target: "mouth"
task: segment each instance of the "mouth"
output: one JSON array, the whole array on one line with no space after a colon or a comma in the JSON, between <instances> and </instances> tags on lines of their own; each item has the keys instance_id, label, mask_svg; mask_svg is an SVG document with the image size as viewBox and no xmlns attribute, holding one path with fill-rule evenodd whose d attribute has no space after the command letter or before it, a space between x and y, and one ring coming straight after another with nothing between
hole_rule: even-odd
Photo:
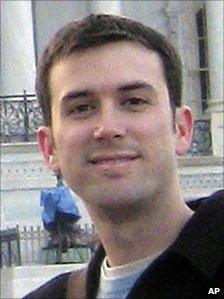
<instances>
[{"instance_id":1,"label":"mouth","mask_svg":"<svg viewBox=\"0 0 224 299\"><path fill-rule=\"evenodd\" d=\"M124 164L135 160L140 157L138 154L134 153L115 153L117 154L112 154L98 155L91 157L92 158L88 161L92 164L95 165L111 165Z\"/></svg>"}]
</instances>

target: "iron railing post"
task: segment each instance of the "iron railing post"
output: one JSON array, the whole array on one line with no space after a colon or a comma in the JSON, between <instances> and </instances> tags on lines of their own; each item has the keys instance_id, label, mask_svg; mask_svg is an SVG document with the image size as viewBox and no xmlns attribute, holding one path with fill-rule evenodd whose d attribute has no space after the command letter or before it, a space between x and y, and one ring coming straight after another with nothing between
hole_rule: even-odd
<instances>
[{"instance_id":1,"label":"iron railing post","mask_svg":"<svg viewBox=\"0 0 224 299\"><path fill-rule=\"evenodd\" d=\"M27 107L27 99L26 90L23 91L24 99L24 129L25 131L24 136L25 134L24 139L25 142L29 141L29 119Z\"/></svg>"}]
</instances>

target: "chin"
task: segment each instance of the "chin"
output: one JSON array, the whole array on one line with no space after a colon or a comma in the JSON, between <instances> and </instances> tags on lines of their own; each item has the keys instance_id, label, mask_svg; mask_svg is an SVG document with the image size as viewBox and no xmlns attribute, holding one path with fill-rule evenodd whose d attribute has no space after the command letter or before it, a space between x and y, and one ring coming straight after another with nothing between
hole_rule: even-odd
<instances>
[{"instance_id":1,"label":"chin","mask_svg":"<svg viewBox=\"0 0 224 299\"><path fill-rule=\"evenodd\" d=\"M141 201L145 202L149 200L156 194L156 190L160 189L159 182L154 179L150 178L150 180L147 175L143 179L141 175L141 178L122 178L117 180L101 181L98 180L94 182L91 182L87 180L80 182L75 182L72 188L77 195L84 201L82 202L92 205L105 205L109 206L120 205L118 206L138 203Z\"/></svg>"},{"instance_id":2,"label":"chin","mask_svg":"<svg viewBox=\"0 0 224 299\"><path fill-rule=\"evenodd\" d=\"M135 186L130 187L130 185L125 187L123 186L119 186L119 184L116 185L118 186L111 186L106 188L93 186L91 187L86 188L82 193L81 197L83 201L88 203L92 205L93 203L95 206L108 207L113 207L113 208L117 207L140 204L138 203L141 202L144 197L148 197L141 187L140 186L134 187ZM147 194L148 196L148 191Z\"/></svg>"}]
</instances>

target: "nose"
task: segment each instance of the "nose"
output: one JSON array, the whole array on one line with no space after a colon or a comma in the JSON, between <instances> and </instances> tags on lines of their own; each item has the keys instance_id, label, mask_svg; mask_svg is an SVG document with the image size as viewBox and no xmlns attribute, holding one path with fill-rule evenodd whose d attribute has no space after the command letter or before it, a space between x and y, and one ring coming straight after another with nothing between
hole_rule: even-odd
<instances>
[{"instance_id":1,"label":"nose","mask_svg":"<svg viewBox=\"0 0 224 299\"><path fill-rule=\"evenodd\" d=\"M109 106L101 110L98 117L96 127L95 125L94 132L94 138L97 140L110 140L118 138L122 138L126 135L127 131L127 123L124 119L124 115L114 107Z\"/></svg>"}]
</instances>

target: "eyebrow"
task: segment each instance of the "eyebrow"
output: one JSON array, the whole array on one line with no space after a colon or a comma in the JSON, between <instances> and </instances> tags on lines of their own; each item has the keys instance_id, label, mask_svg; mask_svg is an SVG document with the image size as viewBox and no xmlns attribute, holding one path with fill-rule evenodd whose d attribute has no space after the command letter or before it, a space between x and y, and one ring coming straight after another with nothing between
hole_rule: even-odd
<instances>
[{"instance_id":1,"label":"eyebrow","mask_svg":"<svg viewBox=\"0 0 224 299\"><path fill-rule=\"evenodd\" d=\"M155 91L154 87L150 84L144 81L135 81L130 83L129 83L119 86L119 87L115 89L120 92L126 92L141 89L145 89L151 91ZM69 92L63 96L62 101L64 102L66 101L78 99L85 98L94 94L96 92L92 89L83 89L85 90L81 90L73 91Z\"/></svg>"},{"instance_id":2,"label":"eyebrow","mask_svg":"<svg viewBox=\"0 0 224 299\"><path fill-rule=\"evenodd\" d=\"M123 85L118 88L119 91L130 91L138 89L145 89L149 90L154 91L154 87L150 84L146 82L142 81L134 81L136 82L131 82L133 83Z\"/></svg>"},{"instance_id":3,"label":"eyebrow","mask_svg":"<svg viewBox=\"0 0 224 299\"><path fill-rule=\"evenodd\" d=\"M88 97L88 96L93 94L93 92L89 90L85 89L87 90L73 91L69 92L63 96L62 100L64 101L67 100L71 100L79 98L84 98Z\"/></svg>"}]
</instances>

